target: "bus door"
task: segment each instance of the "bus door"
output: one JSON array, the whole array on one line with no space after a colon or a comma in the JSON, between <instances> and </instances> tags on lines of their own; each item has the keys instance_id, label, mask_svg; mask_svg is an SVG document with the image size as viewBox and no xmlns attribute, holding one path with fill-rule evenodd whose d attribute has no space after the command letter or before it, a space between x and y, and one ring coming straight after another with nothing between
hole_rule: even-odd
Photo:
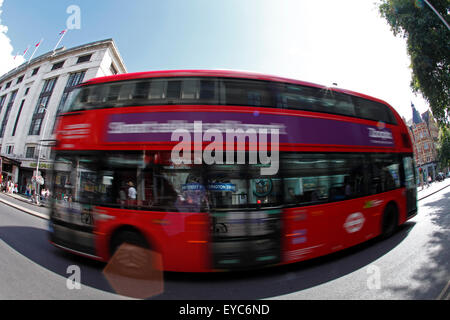
<instances>
[{"instance_id":1,"label":"bus door","mask_svg":"<svg viewBox=\"0 0 450 320\"><path fill-rule=\"evenodd\" d=\"M415 172L415 167L413 157L407 156L403 158L404 185L406 188L406 198L407 218L412 216L417 213L417 194Z\"/></svg>"},{"instance_id":2,"label":"bus door","mask_svg":"<svg viewBox=\"0 0 450 320\"><path fill-rule=\"evenodd\" d=\"M284 184L284 202L286 206L283 216L284 224L284 239L283 243L285 255L284 262L292 262L307 259L321 254L328 248L329 234L329 220L331 219L333 206L327 204L330 194L330 189L334 188L334 182L329 172L330 160L323 154L314 154L286 153L281 155L281 172Z\"/></svg>"},{"instance_id":3,"label":"bus door","mask_svg":"<svg viewBox=\"0 0 450 320\"><path fill-rule=\"evenodd\" d=\"M260 171L261 167L256 165L213 165L206 168L207 191L209 200L212 240L212 268L217 269L242 269L275 264L281 262L281 214L282 186L281 179L277 176L261 176Z\"/></svg>"},{"instance_id":4,"label":"bus door","mask_svg":"<svg viewBox=\"0 0 450 320\"><path fill-rule=\"evenodd\" d=\"M95 246L94 223L92 215L92 204L96 201L97 173L97 167L95 162L92 157L83 157L66 156L62 157L57 157L55 163L53 171L52 192L53 194L50 229L50 240L55 244L63 247L93 255L96 255ZM65 169L62 171L56 171L56 169Z\"/></svg>"}]
</instances>

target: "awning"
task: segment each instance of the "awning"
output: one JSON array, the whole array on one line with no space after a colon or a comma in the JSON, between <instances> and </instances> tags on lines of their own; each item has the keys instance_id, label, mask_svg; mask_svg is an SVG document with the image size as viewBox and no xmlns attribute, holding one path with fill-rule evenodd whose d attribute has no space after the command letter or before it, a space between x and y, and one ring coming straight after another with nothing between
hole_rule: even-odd
<instances>
[{"instance_id":1,"label":"awning","mask_svg":"<svg viewBox=\"0 0 450 320\"><path fill-rule=\"evenodd\" d=\"M11 164L16 166L20 166L21 164L21 162L17 160L9 158L5 156L0 156L1 160L2 160L2 164Z\"/></svg>"}]
</instances>

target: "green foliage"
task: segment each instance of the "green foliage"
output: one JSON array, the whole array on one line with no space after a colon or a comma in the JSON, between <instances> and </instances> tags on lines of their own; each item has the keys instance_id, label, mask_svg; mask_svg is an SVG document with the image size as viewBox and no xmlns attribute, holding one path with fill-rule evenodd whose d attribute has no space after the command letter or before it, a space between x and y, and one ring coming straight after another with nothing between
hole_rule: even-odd
<instances>
[{"instance_id":1,"label":"green foliage","mask_svg":"<svg viewBox=\"0 0 450 320\"><path fill-rule=\"evenodd\" d=\"M450 129L447 127L441 127L440 131L439 142L438 152L437 159L442 170L450 166Z\"/></svg>"},{"instance_id":2,"label":"green foliage","mask_svg":"<svg viewBox=\"0 0 450 320\"><path fill-rule=\"evenodd\" d=\"M420 92L429 103L434 116L442 126L449 123L450 107L450 31L429 6L420 0L381 0L379 11L382 17L386 19L395 35L401 36L407 39L407 48L411 61L412 76L411 87L416 92ZM446 21L450 21L448 12L450 12L450 0L429 0L430 4L437 10Z\"/></svg>"}]
</instances>

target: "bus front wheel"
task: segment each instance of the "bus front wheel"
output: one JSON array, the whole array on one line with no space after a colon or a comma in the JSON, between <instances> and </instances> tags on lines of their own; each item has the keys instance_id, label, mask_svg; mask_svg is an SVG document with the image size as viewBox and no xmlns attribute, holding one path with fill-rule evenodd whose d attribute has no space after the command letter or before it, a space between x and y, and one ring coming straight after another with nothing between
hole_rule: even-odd
<instances>
[{"instance_id":1,"label":"bus front wheel","mask_svg":"<svg viewBox=\"0 0 450 320\"><path fill-rule=\"evenodd\" d=\"M139 231L130 229L124 229L116 232L112 237L110 245L110 252L112 257L116 251L121 245L126 243L147 249L150 249L150 246L143 235Z\"/></svg>"}]
</instances>

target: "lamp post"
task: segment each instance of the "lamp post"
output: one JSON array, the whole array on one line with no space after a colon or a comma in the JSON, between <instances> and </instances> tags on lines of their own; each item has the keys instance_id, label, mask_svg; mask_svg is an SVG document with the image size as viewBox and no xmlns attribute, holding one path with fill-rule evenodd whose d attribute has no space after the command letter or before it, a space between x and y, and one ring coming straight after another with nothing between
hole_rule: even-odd
<instances>
[{"instance_id":1,"label":"lamp post","mask_svg":"<svg viewBox=\"0 0 450 320\"><path fill-rule=\"evenodd\" d=\"M36 203L39 204L40 202L40 185L37 180L38 178L40 162L42 147L42 143L43 139L42 138L39 144L39 147L37 163L35 175L36 179L35 178L36 187L35 189L37 194L36 195ZM44 114L43 119L45 120L44 123L44 127L42 132L42 136L44 136L48 121L49 117L46 117L47 109L46 105L41 104L40 107L44 108Z\"/></svg>"}]
</instances>

